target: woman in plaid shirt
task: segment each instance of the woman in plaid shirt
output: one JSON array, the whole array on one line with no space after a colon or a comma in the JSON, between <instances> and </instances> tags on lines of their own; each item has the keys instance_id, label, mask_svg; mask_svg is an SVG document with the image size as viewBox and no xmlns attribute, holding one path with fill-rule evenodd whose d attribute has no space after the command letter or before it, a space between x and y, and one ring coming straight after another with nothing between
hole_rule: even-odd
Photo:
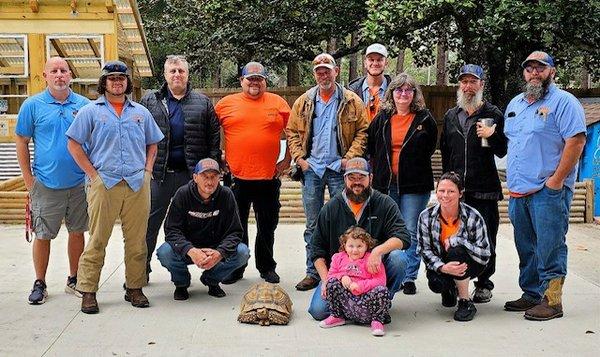
<instances>
[{"instance_id":1,"label":"woman in plaid shirt","mask_svg":"<svg viewBox=\"0 0 600 357\"><path fill-rule=\"evenodd\" d=\"M417 234L418 244L417 251L421 256L426 266L429 288L436 293L442 293L442 306L451 307L456 306L458 294L458 308L454 315L454 319L458 321L471 321L477 311L469 295L469 281L482 273L490 258L490 245L485 223L481 215L473 208L461 202L464 189L460 175L453 172L442 174L435 192L439 203L424 210L420 215L417 227Z\"/></svg>"}]
</instances>

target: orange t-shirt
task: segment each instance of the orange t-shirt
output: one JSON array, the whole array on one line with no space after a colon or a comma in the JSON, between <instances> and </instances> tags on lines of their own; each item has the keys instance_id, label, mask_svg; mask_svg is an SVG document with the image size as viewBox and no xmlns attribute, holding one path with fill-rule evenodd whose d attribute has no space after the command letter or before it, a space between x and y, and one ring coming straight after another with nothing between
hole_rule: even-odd
<instances>
[{"instance_id":1,"label":"orange t-shirt","mask_svg":"<svg viewBox=\"0 0 600 357\"><path fill-rule=\"evenodd\" d=\"M324 93L321 91L319 91L319 95L322 100L326 103L328 103L332 96L335 92L335 91L332 92L328 94Z\"/></svg>"},{"instance_id":2,"label":"orange t-shirt","mask_svg":"<svg viewBox=\"0 0 600 357\"><path fill-rule=\"evenodd\" d=\"M252 99L243 93L232 94L221 99L214 108L224 132L225 144L224 144L226 160L234 177L249 180L256 180L271 179L275 176L277 160L280 152L280 137L287 124L291 109L286 101L281 97L273 93L265 92L259 99Z\"/></svg>"},{"instance_id":3,"label":"orange t-shirt","mask_svg":"<svg viewBox=\"0 0 600 357\"><path fill-rule=\"evenodd\" d=\"M392 116L391 121L391 144L392 154L391 163L393 175L397 177L398 175L399 158L403 143L407 133L414 118L416 114L411 113L404 115L396 114Z\"/></svg>"},{"instance_id":4,"label":"orange t-shirt","mask_svg":"<svg viewBox=\"0 0 600 357\"><path fill-rule=\"evenodd\" d=\"M360 210L361 210L364 204L364 202L360 203L356 203L352 201L348 200L348 203L351 210L354 214L355 218L358 219L359 217Z\"/></svg>"},{"instance_id":5,"label":"orange t-shirt","mask_svg":"<svg viewBox=\"0 0 600 357\"><path fill-rule=\"evenodd\" d=\"M379 88L369 88L370 98L369 103L367 103L367 112L369 120L369 122L373 120L374 116L375 117L379 110L380 104L379 92Z\"/></svg>"},{"instance_id":6,"label":"orange t-shirt","mask_svg":"<svg viewBox=\"0 0 600 357\"><path fill-rule=\"evenodd\" d=\"M460 217L456 217L458 218L452 222L446 222L440 213L441 232L440 237L440 242L442 249L445 249L445 242L451 237L456 234L460 226L460 221L461 223Z\"/></svg>"},{"instance_id":7,"label":"orange t-shirt","mask_svg":"<svg viewBox=\"0 0 600 357\"><path fill-rule=\"evenodd\" d=\"M109 102L111 105L115 110L115 111L120 118L122 111L124 107L124 102L113 102L109 101Z\"/></svg>"}]
</instances>

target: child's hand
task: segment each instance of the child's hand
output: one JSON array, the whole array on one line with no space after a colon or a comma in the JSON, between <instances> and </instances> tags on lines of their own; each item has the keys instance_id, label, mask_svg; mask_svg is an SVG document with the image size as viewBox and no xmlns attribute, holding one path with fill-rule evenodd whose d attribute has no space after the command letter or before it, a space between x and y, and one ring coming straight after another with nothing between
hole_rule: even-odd
<instances>
[{"instance_id":1,"label":"child's hand","mask_svg":"<svg viewBox=\"0 0 600 357\"><path fill-rule=\"evenodd\" d=\"M349 289L350 286L352 282L350 277L346 275L341 278L341 282L344 288Z\"/></svg>"},{"instance_id":2,"label":"child's hand","mask_svg":"<svg viewBox=\"0 0 600 357\"><path fill-rule=\"evenodd\" d=\"M349 290L355 295L360 295L359 286L356 282L352 282L349 287Z\"/></svg>"}]
</instances>

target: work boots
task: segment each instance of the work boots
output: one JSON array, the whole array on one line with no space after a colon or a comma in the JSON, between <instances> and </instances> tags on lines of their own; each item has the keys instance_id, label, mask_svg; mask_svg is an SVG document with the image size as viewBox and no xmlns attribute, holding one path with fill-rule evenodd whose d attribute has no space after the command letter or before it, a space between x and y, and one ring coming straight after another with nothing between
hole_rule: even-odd
<instances>
[{"instance_id":1,"label":"work boots","mask_svg":"<svg viewBox=\"0 0 600 357\"><path fill-rule=\"evenodd\" d=\"M140 308L144 308L149 307L149 302L147 298L143 293L141 288L137 289L132 289L128 288L127 287L126 292L124 297L125 301L130 302L132 306Z\"/></svg>"},{"instance_id":2,"label":"work boots","mask_svg":"<svg viewBox=\"0 0 600 357\"><path fill-rule=\"evenodd\" d=\"M550 320L555 318L559 318L563 316L562 301L562 289L565 277L563 277L550 280L541 303L531 308L526 311L524 317L529 320L542 321Z\"/></svg>"}]
</instances>

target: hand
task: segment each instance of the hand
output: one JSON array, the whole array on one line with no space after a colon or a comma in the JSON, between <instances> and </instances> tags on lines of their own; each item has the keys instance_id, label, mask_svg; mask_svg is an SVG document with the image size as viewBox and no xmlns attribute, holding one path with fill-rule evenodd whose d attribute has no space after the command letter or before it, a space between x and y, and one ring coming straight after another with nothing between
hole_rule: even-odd
<instances>
[{"instance_id":1,"label":"hand","mask_svg":"<svg viewBox=\"0 0 600 357\"><path fill-rule=\"evenodd\" d=\"M340 280L344 288L349 289L350 286L352 282L351 278L348 276L343 276Z\"/></svg>"},{"instance_id":2,"label":"hand","mask_svg":"<svg viewBox=\"0 0 600 357\"><path fill-rule=\"evenodd\" d=\"M443 241L444 249L446 251L448 251L449 250L451 246L450 243L450 239L447 239Z\"/></svg>"},{"instance_id":3,"label":"hand","mask_svg":"<svg viewBox=\"0 0 600 357\"><path fill-rule=\"evenodd\" d=\"M202 263L201 264L200 268L207 270L209 270L215 266L218 262L222 260L222 257L219 251L209 248L201 248L202 252L205 253L206 257Z\"/></svg>"},{"instance_id":4,"label":"hand","mask_svg":"<svg viewBox=\"0 0 600 357\"><path fill-rule=\"evenodd\" d=\"M494 134L496 128L496 124L494 124L490 127L484 126L482 122L478 122L476 123L477 127L477 136L481 138L488 138Z\"/></svg>"},{"instance_id":5,"label":"hand","mask_svg":"<svg viewBox=\"0 0 600 357\"><path fill-rule=\"evenodd\" d=\"M382 254L379 253L376 248L372 250L371 254L368 259L367 265L367 269L369 273L373 274L377 274L379 271L382 260Z\"/></svg>"},{"instance_id":6,"label":"hand","mask_svg":"<svg viewBox=\"0 0 600 357\"><path fill-rule=\"evenodd\" d=\"M344 170L345 170L348 160L349 159L341 159L341 169Z\"/></svg>"},{"instance_id":7,"label":"hand","mask_svg":"<svg viewBox=\"0 0 600 357\"><path fill-rule=\"evenodd\" d=\"M188 252L187 254L192 260L194 264L200 268L202 268L202 262L206 260L206 255L201 249L197 248L191 248Z\"/></svg>"},{"instance_id":8,"label":"hand","mask_svg":"<svg viewBox=\"0 0 600 357\"><path fill-rule=\"evenodd\" d=\"M440 270L443 273L459 277L462 277L465 273L468 267L469 266L465 263L460 263L456 261L452 261L443 265Z\"/></svg>"},{"instance_id":9,"label":"hand","mask_svg":"<svg viewBox=\"0 0 600 357\"><path fill-rule=\"evenodd\" d=\"M309 163L304 159L302 158L298 158L300 159L297 159L296 163L301 167L302 171L302 172L306 172L310 167Z\"/></svg>"},{"instance_id":10,"label":"hand","mask_svg":"<svg viewBox=\"0 0 600 357\"><path fill-rule=\"evenodd\" d=\"M349 290L355 295L360 295L359 286L356 282L352 282L349 287Z\"/></svg>"},{"instance_id":11,"label":"hand","mask_svg":"<svg viewBox=\"0 0 600 357\"><path fill-rule=\"evenodd\" d=\"M222 164L221 165L221 173L224 175L230 172L230 169L228 163L226 159L225 153L223 150L221 157Z\"/></svg>"},{"instance_id":12,"label":"hand","mask_svg":"<svg viewBox=\"0 0 600 357\"><path fill-rule=\"evenodd\" d=\"M548 188L555 190L560 190L563 188L564 182L555 178L555 176L554 175L549 177L545 184Z\"/></svg>"},{"instance_id":13,"label":"hand","mask_svg":"<svg viewBox=\"0 0 600 357\"><path fill-rule=\"evenodd\" d=\"M286 174L290 167L290 162L284 159L285 160L283 160L276 164L276 178L280 178L282 176Z\"/></svg>"},{"instance_id":14,"label":"hand","mask_svg":"<svg viewBox=\"0 0 600 357\"><path fill-rule=\"evenodd\" d=\"M23 178L27 191L29 191L29 193L32 189L35 181L35 177L31 175L23 175Z\"/></svg>"},{"instance_id":15,"label":"hand","mask_svg":"<svg viewBox=\"0 0 600 357\"><path fill-rule=\"evenodd\" d=\"M325 284L322 280L320 285L321 287L321 298L325 300L327 295L326 282Z\"/></svg>"}]
</instances>

